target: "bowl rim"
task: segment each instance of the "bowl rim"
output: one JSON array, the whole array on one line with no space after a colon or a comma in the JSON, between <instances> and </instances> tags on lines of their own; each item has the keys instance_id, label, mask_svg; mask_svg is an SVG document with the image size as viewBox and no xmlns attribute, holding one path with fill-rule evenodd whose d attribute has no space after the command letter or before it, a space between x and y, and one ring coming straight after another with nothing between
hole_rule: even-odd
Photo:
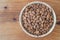
<instances>
[{"instance_id":1,"label":"bowl rim","mask_svg":"<svg viewBox=\"0 0 60 40\"><path fill-rule=\"evenodd\" d=\"M19 15L19 23L23 31L27 34L32 37L37 37L35 38L39 37L43 37L46 36L52 32L56 24L56 15L52 7L48 4L44 2L36 1L32 1L34 2L31 2L25 5L22 9ZM22 23L22 19L21 21L22 17L21 19L22 13L26 7L32 4L34 4L35 3L39 3L45 5L51 9L53 13L54 21L54 22L50 30L45 34L37 36L29 33L23 28Z\"/></svg>"}]
</instances>

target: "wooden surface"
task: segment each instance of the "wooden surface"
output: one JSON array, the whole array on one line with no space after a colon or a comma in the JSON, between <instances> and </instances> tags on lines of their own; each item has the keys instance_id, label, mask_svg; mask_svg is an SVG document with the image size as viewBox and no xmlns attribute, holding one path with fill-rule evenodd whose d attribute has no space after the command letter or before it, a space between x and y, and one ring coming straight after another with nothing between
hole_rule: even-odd
<instances>
[{"instance_id":1,"label":"wooden surface","mask_svg":"<svg viewBox=\"0 0 60 40\"><path fill-rule=\"evenodd\" d=\"M19 19L19 13L24 6L28 3L33 1L37 1L36 0L0 0L0 40L60 40L60 25L56 24L56 26L52 33L45 37L41 38L35 38L31 37L24 33L19 24L18 17ZM38 1L42 1L47 3L52 6L56 13L57 19L58 20L60 20L60 0L38 0Z\"/></svg>"}]
</instances>

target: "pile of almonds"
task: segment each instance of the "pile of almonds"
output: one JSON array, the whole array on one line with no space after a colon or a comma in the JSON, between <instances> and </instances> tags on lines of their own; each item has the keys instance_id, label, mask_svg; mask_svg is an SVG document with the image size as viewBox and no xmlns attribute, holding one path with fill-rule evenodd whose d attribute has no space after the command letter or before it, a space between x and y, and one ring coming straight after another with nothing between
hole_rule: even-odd
<instances>
[{"instance_id":1,"label":"pile of almonds","mask_svg":"<svg viewBox=\"0 0 60 40\"><path fill-rule=\"evenodd\" d=\"M32 4L26 7L23 12L22 15L22 24L24 29L29 33L33 35L40 36L38 35L42 35L48 32L52 26L54 21L53 20L53 14L50 8L43 4L35 3L37 4Z\"/></svg>"}]
</instances>

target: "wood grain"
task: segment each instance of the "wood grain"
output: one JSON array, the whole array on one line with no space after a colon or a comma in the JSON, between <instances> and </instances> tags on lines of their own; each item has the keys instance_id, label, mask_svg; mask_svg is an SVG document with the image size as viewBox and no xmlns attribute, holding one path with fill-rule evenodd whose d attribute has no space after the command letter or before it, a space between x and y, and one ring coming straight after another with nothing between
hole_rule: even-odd
<instances>
[{"instance_id":1,"label":"wood grain","mask_svg":"<svg viewBox=\"0 0 60 40\"><path fill-rule=\"evenodd\" d=\"M48 3L55 11L57 19L58 20L60 21L60 0L0 0L0 40L60 40L60 23L58 26L56 23L56 26L52 33L45 37L41 38L35 38L31 37L24 33L19 24L18 18L19 20L19 14L22 8L28 3L34 1L42 1Z\"/></svg>"}]
</instances>

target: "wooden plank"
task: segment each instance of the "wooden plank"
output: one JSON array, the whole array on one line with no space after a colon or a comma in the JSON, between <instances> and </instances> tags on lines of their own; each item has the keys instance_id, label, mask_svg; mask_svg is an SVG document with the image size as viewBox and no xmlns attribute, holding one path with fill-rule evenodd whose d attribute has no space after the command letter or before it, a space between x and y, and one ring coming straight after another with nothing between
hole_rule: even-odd
<instances>
[{"instance_id":1,"label":"wooden plank","mask_svg":"<svg viewBox=\"0 0 60 40\"><path fill-rule=\"evenodd\" d=\"M58 40L56 39L60 40L60 29L59 25L56 25L56 26L53 32L47 36L42 38L34 38L29 36L25 33L23 31L20 26L18 22L7 22L3 23L0 23L0 40L45 40L43 39L48 40Z\"/></svg>"},{"instance_id":2,"label":"wooden plank","mask_svg":"<svg viewBox=\"0 0 60 40\"><path fill-rule=\"evenodd\" d=\"M51 6L55 11L57 19L58 20L60 21L60 0L0 0L0 40L60 40L60 24L58 25L56 25L56 26L52 33L45 37L41 38L35 38L31 37L24 33L19 24L19 20L18 22L20 12L23 7L28 3L34 1L42 1L48 3L50 6L51 4Z\"/></svg>"}]
</instances>

